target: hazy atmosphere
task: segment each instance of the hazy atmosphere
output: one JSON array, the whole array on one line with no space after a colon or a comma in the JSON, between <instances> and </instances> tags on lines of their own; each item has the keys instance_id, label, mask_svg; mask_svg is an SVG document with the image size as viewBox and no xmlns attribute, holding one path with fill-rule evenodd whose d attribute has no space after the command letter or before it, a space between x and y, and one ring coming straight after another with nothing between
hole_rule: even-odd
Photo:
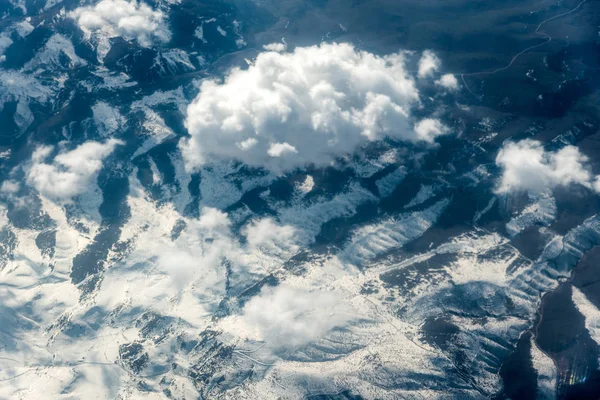
<instances>
[{"instance_id":1,"label":"hazy atmosphere","mask_svg":"<svg viewBox=\"0 0 600 400\"><path fill-rule=\"evenodd\" d=\"M308 399L317 400L420 399L564 400L600 398L600 0L0 0L0 399Z\"/></svg>"}]
</instances>

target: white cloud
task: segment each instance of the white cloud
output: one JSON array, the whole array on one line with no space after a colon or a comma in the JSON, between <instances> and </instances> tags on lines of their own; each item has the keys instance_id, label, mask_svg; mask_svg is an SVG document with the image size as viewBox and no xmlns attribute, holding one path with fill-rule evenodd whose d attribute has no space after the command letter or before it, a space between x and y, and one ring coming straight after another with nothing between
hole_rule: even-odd
<instances>
[{"instance_id":1,"label":"white cloud","mask_svg":"<svg viewBox=\"0 0 600 400\"><path fill-rule=\"evenodd\" d=\"M167 275L170 279L169 292L179 297L183 291L191 285L193 285L192 291L196 293L198 298L208 298L222 295L225 278L222 261L228 255L234 255L238 250L235 241L228 236L219 234L213 235L209 231L204 234L188 234L182 241L165 246L155 246L146 252L155 252L158 256L158 266L161 272ZM199 245L198 239L211 239Z\"/></svg>"},{"instance_id":2,"label":"white cloud","mask_svg":"<svg viewBox=\"0 0 600 400\"><path fill-rule=\"evenodd\" d=\"M295 147L287 143L273 143L269 148L267 152L268 155L272 157L281 157L290 154L297 154L298 152Z\"/></svg>"},{"instance_id":3,"label":"white cloud","mask_svg":"<svg viewBox=\"0 0 600 400\"><path fill-rule=\"evenodd\" d=\"M236 159L254 167L262 167L278 173L288 171L307 164L321 166L328 165L339 156L350 153L366 142L388 137L414 142L423 140L430 141L436 136L434 130L424 137L413 132L410 114L411 106L419 102L419 95L412 78L407 75L402 54L393 54L383 57L355 49L351 44L321 44L320 46L298 47L292 52L265 51L258 55L254 63L245 70L233 69L223 81L206 80L202 83L199 94L188 108L186 126L192 137L181 142L188 170L196 168L207 162L219 159Z\"/></svg>"},{"instance_id":4,"label":"white cloud","mask_svg":"<svg viewBox=\"0 0 600 400\"><path fill-rule=\"evenodd\" d=\"M4 193L5 194L13 194L17 193L20 189L20 183L12 180L5 180L0 187L0 192Z\"/></svg>"},{"instance_id":5,"label":"white cloud","mask_svg":"<svg viewBox=\"0 0 600 400\"><path fill-rule=\"evenodd\" d=\"M449 132L449 129L445 126L437 119L428 118L420 121L414 126L414 130L418 137L422 140L428 142L433 142L436 137L445 134Z\"/></svg>"},{"instance_id":6,"label":"white cloud","mask_svg":"<svg viewBox=\"0 0 600 400\"><path fill-rule=\"evenodd\" d=\"M198 227L202 230L209 233L214 233L225 234L229 233L231 222L228 217L228 214L221 211L215 208L209 207L204 207L200 218L198 223Z\"/></svg>"},{"instance_id":7,"label":"white cloud","mask_svg":"<svg viewBox=\"0 0 600 400\"><path fill-rule=\"evenodd\" d=\"M593 187L596 192L600 192L600 176L596 176L593 183Z\"/></svg>"},{"instance_id":8,"label":"white cloud","mask_svg":"<svg viewBox=\"0 0 600 400\"><path fill-rule=\"evenodd\" d=\"M162 271L170 277L173 287L179 292L183 291L193 280L195 272L203 267L206 260L200 258L190 252L183 249L179 249L161 248L158 258L158 265ZM212 271L212 268L204 268L205 270Z\"/></svg>"},{"instance_id":9,"label":"white cloud","mask_svg":"<svg viewBox=\"0 0 600 400\"><path fill-rule=\"evenodd\" d=\"M545 151L541 142L532 140L523 140L519 142L507 142L497 155L496 163L504 170L497 189L499 193L522 190L534 193L540 192L547 188L576 183L589 187L593 187L592 176L586 164L588 160L586 156L579 152L578 148L574 146L567 146L555 152Z\"/></svg>"},{"instance_id":10,"label":"white cloud","mask_svg":"<svg viewBox=\"0 0 600 400\"><path fill-rule=\"evenodd\" d=\"M145 191L133 172L130 184L131 192L128 200L132 216L121 239L136 242L129 255L127 263L115 268L124 268L129 277L146 283L133 296L135 305L150 304L152 308L158 310L166 307L171 313L174 303L185 308L190 300L195 304L192 308L186 308L186 312L194 320L215 311L226 295L226 286L238 294L282 264L297 252L295 229L290 226L280 225L272 218L251 221L240 230L246 241L242 243L238 234L231 229L232 222L227 213L211 207L203 207L199 218L184 218L169 205L158 205L146 197ZM175 239L170 233L182 218L186 223ZM129 268L130 265L149 264L148 268L143 269Z\"/></svg>"},{"instance_id":11,"label":"white cloud","mask_svg":"<svg viewBox=\"0 0 600 400\"><path fill-rule=\"evenodd\" d=\"M440 79L435 82L436 84L445 88L449 90L457 90L458 88L458 81L456 77L452 74L445 74L440 77Z\"/></svg>"},{"instance_id":12,"label":"white cloud","mask_svg":"<svg viewBox=\"0 0 600 400\"><path fill-rule=\"evenodd\" d=\"M287 49L287 45L284 43L272 43L268 44L263 46L263 47L265 50L278 52L282 52L286 50Z\"/></svg>"},{"instance_id":13,"label":"white cloud","mask_svg":"<svg viewBox=\"0 0 600 400\"><path fill-rule=\"evenodd\" d=\"M244 150L248 150L255 146L258 142L255 138L249 138L237 144L240 149L246 151Z\"/></svg>"},{"instance_id":14,"label":"white cloud","mask_svg":"<svg viewBox=\"0 0 600 400\"><path fill-rule=\"evenodd\" d=\"M45 162L53 150L53 146L41 146L34 151L31 162L26 171L27 182L45 196L58 201L69 202L72 198L81 194L87 190L89 184L95 179L103 164L103 160L114 151L115 146L123 143L118 140L112 139L102 143L89 141L68 152L61 151L50 164Z\"/></svg>"},{"instance_id":15,"label":"white cloud","mask_svg":"<svg viewBox=\"0 0 600 400\"><path fill-rule=\"evenodd\" d=\"M143 2L120 0L103 0L93 6L80 7L71 12L70 15L85 33L89 35L93 32L101 32L110 37L120 36L128 40L137 40L140 45L148 47L155 41L168 42L170 38L170 33L165 23L165 16L160 10L156 11Z\"/></svg>"},{"instance_id":16,"label":"white cloud","mask_svg":"<svg viewBox=\"0 0 600 400\"><path fill-rule=\"evenodd\" d=\"M423 52L423 53L418 66L418 74L419 78L425 78L431 76L440 69L441 65L441 61L431 50L427 50Z\"/></svg>"},{"instance_id":17,"label":"white cloud","mask_svg":"<svg viewBox=\"0 0 600 400\"><path fill-rule=\"evenodd\" d=\"M245 305L241 322L243 327L256 333L256 339L265 341L270 348L290 348L305 345L325 335L332 329L338 326L342 326L351 319L351 315L346 312L343 300L333 292L318 290L311 290L296 288L284 283L274 288L268 287L262 289L261 294L253 298Z\"/></svg>"},{"instance_id":18,"label":"white cloud","mask_svg":"<svg viewBox=\"0 0 600 400\"><path fill-rule=\"evenodd\" d=\"M305 179L302 183L298 183L296 186L297 190L299 190L302 194L306 194L310 193L313 189L315 185L314 179L311 175L307 175Z\"/></svg>"},{"instance_id":19,"label":"white cloud","mask_svg":"<svg viewBox=\"0 0 600 400\"><path fill-rule=\"evenodd\" d=\"M277 246L278 247L289 247L292 245L296 232L295 228L290 225L278 225L272 218L266 218L252 222L245 226L242 232L247 239L248 245L252 248Z\"/></svg>"}]
</instances>

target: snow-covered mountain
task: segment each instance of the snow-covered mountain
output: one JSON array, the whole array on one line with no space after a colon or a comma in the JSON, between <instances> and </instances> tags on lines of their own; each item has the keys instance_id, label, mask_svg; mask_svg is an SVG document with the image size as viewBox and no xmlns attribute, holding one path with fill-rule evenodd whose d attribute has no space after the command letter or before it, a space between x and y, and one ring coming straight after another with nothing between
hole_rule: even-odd
<instances>
[{"instance_id":1,"label":"snow-covered mountain","mask_svg":"<svg viewBox=\"0 0 600 400\"><path fill-rule=\"evenodd\" d=\"M590 33L598 14L597 3L510 2L475 6L469 2L367 1L350 5L336 1L138 1L8 0L0 5L0 398L345 399L585 398L598 387L600 348L597 247L600 243L600 207L597 144L600 115L597 108L598 60L585 55L597 43ZM474 22L468 28L446 20L449 14ZM504 39L503 50L492 43Z\"/></svg>"}]
</instances>

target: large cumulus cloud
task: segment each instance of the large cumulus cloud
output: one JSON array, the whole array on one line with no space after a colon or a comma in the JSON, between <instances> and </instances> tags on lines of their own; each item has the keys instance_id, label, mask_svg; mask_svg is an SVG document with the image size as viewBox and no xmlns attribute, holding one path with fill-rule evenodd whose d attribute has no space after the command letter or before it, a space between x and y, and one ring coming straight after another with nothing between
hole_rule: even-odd
<instances>
[{"instance_id":1,"label":"large cumulus cloud","mask_svg":"<svg viewBox=\"0 0 600 400\"><path fill-rule=\"evenodd\" d=\"M522 190L537 193L549 188L576 183L591 188L597 186L587 164L588 158L574 146L567 146L555 152L545 150L541 142L533 140L523 140L519 142L507 142L497 155L496 164L501 167L503 171L497 189L499 193Z\"/></svg>"},{"instance_id":2,"label":"large cumulus cloud","mask_svg":"<svg viewBox=\"0 0 600 400\"><path fill-rule=\"evenodd\" d=\"M61 151L50 163L46 162L55 148L51 146L41 146L34 151L31 162L26 171L27 182L41 194L51 199L62 202L69 202L72 198L82 194L88 189L89 185L96 177L103 165L103 160L113 152L116 146L123 142L115 139L111 139L103 143L92 141L87 142L70 151Z\"/></svg>"},{"instance_id":3,"label":"large cumulus cloud","mask_svg":"<svg viewBox=\"0 0 600 400\"><path fill-rule=\"evenodd\" d=\"M403 54L394 54L383 57L359 50L348 44L322 44L318 46L296 48L293 52L266 51L258 55L254 63L246 70L234 69L221 81L208 79L202 83L199 95L188 108L186 124L191 138L182 142L187 168L191 169L216 159L237 159L251 166L265 168L275 172L285 172L306 164L327 165L340 155L349 153L365 142L380 139L387 136L402 140L432 142L437 135L445 133L445 129L415 129L410 114L411 107L419 102L419 94L412 79L405 70Z\"/></svg>"},{"instance_id":4,"label":"large cumulus cloud","mask_svg":"<svg viewBox=\"0 0 600 400\"><path fill-rule=\"evenodd\" d=\"M170 33L165 23L165 15L159 10L154 10L143 2L120 0L103 0L93 6L86 6L75 9L70 15L77 23L81 29L89 35L93 32L102 32L110 37L120 36L128 40L136 39L141 46L150 46L154 41L167 42L170 38Z\"/></svg>"}]
</instances>

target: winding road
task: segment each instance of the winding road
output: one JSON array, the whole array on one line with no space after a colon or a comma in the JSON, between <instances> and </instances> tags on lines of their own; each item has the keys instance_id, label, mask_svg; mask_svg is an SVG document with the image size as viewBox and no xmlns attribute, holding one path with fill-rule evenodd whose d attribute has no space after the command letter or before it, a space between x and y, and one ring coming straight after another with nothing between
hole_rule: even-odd
<instances>
[{"instance_id":1,"label":"winding road","mask_svg":"<svg viewBox=\"0 0 600 400\"><path fill-rule=\"evenodd\" d=\"M515 55L506 66L489 71L483 71L468 73L461 73L459 74L463 83L468 91L473 95L479 98L480 96L471 91L464 78L466 76L488 75L492 75L510 68L520 56L528 52L529 51L547 44L552 41L552 37L546 33L540 31L543 25L553 20L567 16L578 11L588 0L582 0L575 8L560 14L554 16L540 22L534 32L537 35L541 35L545 40L544 42L527 47Z\"/></svg>"}]
</instances>

